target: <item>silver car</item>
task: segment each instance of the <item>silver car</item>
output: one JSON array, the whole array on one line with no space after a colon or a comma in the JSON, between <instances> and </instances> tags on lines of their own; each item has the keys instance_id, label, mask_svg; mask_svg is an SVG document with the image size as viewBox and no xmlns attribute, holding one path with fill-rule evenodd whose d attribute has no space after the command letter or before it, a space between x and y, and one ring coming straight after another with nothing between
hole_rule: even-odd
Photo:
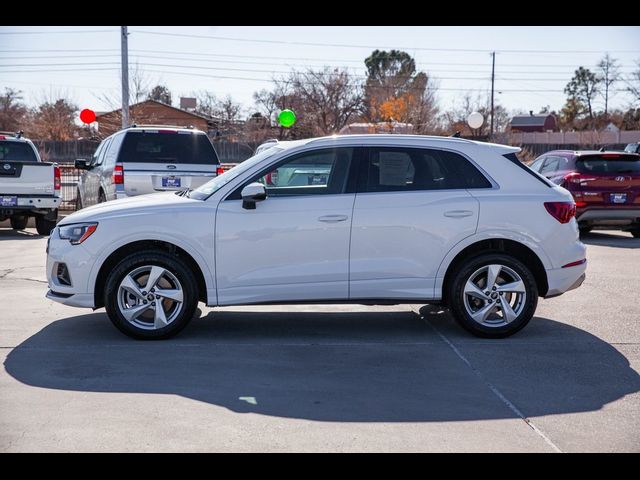
<instances>
[{"instance_id":1,"label":"silver car","mask_svg":"<svg viewBox=\"0 0 640 480\"><path fill-rule=\"evenodd\" d=\"M75 167L85 171L78 182L76 204L78 209L98 203L120 198L157 192L197 188L218 175L223 171L212 143L203 131L187 128L160 126L134 126L122 130L108 137L101 142L90 160L76 160Z\"/></svg>"}]
</instances>

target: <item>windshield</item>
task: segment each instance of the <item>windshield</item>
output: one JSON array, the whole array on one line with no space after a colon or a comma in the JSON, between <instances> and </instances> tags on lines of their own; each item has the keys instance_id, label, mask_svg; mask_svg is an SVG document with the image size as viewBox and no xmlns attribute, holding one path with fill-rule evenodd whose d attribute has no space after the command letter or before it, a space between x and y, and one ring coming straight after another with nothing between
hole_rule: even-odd
<instances>
[{"instance_id":1,"label":"windshield","mask_svg":"<svg viewBox=\"0 0 640 480\"><path fill-rule=\"evenodd\" d=\"M260 163L265 159L270 157L278 153L284 149L274 147L266 150L246 160L240 164L213 179L191 192L189 196L192 198L200 200L204 200L246 171L250 169L254 166Z\"/></svg>"},{"instance_id":2,"label":"windshield","mask_svg":"<svg viewBox=\"0 0 640 480\"><path fill-rule=\"evenodd\" d=\"M604 174L633 173L640 173L640 156L636 155L628 155L623 154L617 155L606 154L601 156L586 156L578 159L576 163L577 171L581 173Z\"/></svg>"},{"instance_id":3,"label":"windshield","mask_svg":"<svg viewBox=\"0 0 640 480\"><path fill-rule=\"evenodd\" d=\"M0 141L0 161L14 161L37 162L37 158L33 149L28 143L9 141Z\"/></svg>"}]
</instances>

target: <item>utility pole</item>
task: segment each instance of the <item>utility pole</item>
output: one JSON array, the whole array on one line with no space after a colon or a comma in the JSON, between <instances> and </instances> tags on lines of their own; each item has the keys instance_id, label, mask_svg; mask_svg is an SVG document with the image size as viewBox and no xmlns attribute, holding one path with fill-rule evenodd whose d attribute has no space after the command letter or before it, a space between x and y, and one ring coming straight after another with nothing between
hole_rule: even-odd
<instances>
[{"instance_id":1,"label":"utility pole","mask_svg":"<svg viewBox=\"0 0 640 480\"><path fill-rule=\"evenodd\" d=\"M128 68L128 33L127 26L121 26L121 59L122 81L122 128L125 128L129 126L129 91Z\"/></svg>"},{"instance_id":2,"label":"utility pole","mask_svg":"<svg viewBox=\"0 0 640 480\"><path fill-rule=\"evenodd\" d=\"M492 53L492 63L491 86L491 109L490 116L491 114L490 125L490 140L493 136L494 132L494 94L495 72L495 50Z\"/></svg>"}]
</instances>

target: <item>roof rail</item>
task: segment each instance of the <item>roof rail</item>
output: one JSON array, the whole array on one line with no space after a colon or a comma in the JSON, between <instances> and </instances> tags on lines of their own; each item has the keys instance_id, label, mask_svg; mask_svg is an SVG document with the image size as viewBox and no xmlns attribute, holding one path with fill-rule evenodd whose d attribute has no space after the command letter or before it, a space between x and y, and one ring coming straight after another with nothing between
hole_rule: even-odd
<instances>
[{"instance_id":1,"label":"roof rail","mask_svg":"<svg viewBox=\"0 0 640 480\"><path fill-rule=\"evenodd\" d=\"M23 130L20 130L16 132L14 131L0 131L0 135L11 136L15 137L16 138L21 138L24 133Z\"/></svg>"},{"instance_id":2,"label":"roof rail","mask_svg":"<svg viewBox=\"0 0 640 480\"><path fill-rule=\"evenodd\" d=\"M162 124L164 125L156 124L136 124L134 123L127 127L125 127L125 129L132 128L167 128L190 129L194 129L194 125L183 126L174 125L170 125Z\"/></svg>"}]
</instances>

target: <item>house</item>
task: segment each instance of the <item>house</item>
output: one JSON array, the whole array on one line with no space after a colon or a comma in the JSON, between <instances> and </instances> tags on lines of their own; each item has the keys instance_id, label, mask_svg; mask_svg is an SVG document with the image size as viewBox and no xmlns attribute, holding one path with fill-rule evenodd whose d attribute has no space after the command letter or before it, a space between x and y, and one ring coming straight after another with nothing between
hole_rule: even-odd
<instances>
[{"instance_id":1,"label":"house","mask_svg":"<svg viewBox=\"0 0 640 480\"><path fill-rule=\"evenodd\" d=\"M521 115L513 117L510 123L511 132L540 132L555 131L557 127L557 124L555 116L551 114L533 114L533 111L529 111L529 115Z\"/></svg>"},{"instance_id":2,"label":"house","mask_svg":"<svg viewBox=\"0 0 640 480\"><path fill-rule=\"evenodd\" d=\"M211 129L215 131L215 123L213 119L204 115L191 111L181 109L153 100L146 100L129 107L130 123L157 125L190 126L208 133ZM97 113L96 120L98 124L98 130L101 136L105 137L121 129L121 109L108 112Z\"/></svg>"}]
</instances>

